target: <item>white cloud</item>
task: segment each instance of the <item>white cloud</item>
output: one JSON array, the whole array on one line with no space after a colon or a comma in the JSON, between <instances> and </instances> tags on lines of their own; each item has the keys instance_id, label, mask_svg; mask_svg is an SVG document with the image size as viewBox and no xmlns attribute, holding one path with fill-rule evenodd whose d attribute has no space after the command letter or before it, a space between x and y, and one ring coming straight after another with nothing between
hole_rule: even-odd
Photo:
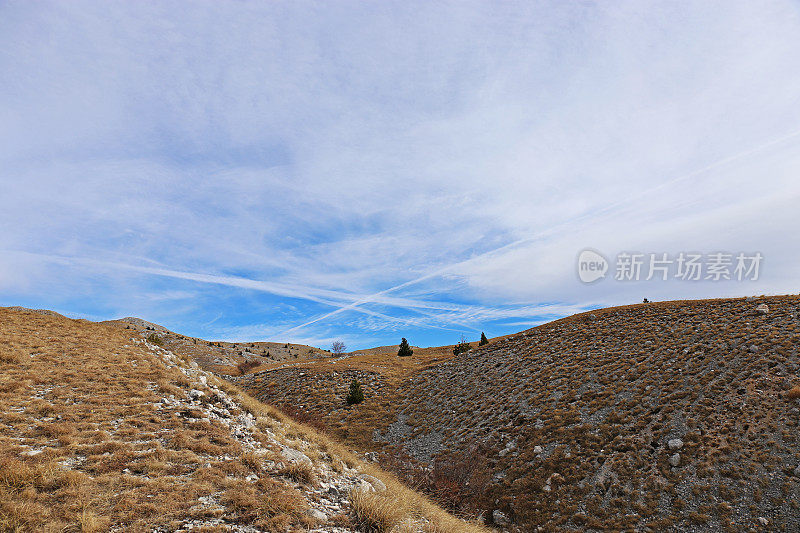
<instances>
[{"instance_id":1,"label":"white cloud","mask_svg":"<svg viewBox=\"0 0 800 533\"><path fill-rule=\"evenodd\" d=\"M644 6L638 2L589 5L512 3L238 4L125 3L7 4L0 6L0 69L9 74L0 81L0 211L0 290L5 298L55 296L96 313L125 308L122 296L163 317L188 317L202 305L180 297L147 304L143 294L199 294L208 283L320 303L290 312L285 323L273 315L271 332L326 339L320 332L334 324L357 324L370 339L382 328L480 328L481 321L526 319L540 313L542 302L565 302L563 310L630 300L646 290L651 297L692 297L752 289L726 286L578 284L571 269L579 249L669 251L689 248L769 251L764 279L751 292L795 292L797 252L785 243L800 188L797 181L800 74L795 65L800 43L800 19L793 3L777 1L764 4L713 2ZM8 251L93 260L93 268L32 262ZM235 328L215 310L201 320L214 328ZM171 288L165 275L182 284Z\"/></svg>"}]
</instances>

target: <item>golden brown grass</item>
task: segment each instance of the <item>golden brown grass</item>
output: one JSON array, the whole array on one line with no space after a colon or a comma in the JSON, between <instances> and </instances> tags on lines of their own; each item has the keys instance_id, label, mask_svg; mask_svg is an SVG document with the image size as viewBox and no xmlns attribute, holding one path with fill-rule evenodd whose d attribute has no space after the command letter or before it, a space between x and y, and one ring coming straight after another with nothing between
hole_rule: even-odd
<instances>
[{"instance_id":1,"label":"golden brown grass","mask_svg":"<svg viewBox=\"0 0 800 533\"><path fill-rule=\"evenodd\" d=\"M0 308L0 513L0 531L102 531L115 527L130 531L172 530L189 517L218 516L228 523L251 524L268 531L303 530L313 523L306 515L308 504L305 494L293 488L296 483L306 484L314 482L314 470L302 466L271 475L263 470L264 460L276 461L277 456L246 453L223 424L200 420L200 410L172 410L162 406L161 397L185 398L185 390L196 385L177 368L167 368L158 355L132 340L131 331L82 321ZM345 448L305 426L296 424L278 411L256 401L228 383L212 377L208 380L220 387L256 417L257 429L253 436L270 449L266 429L290 445L302 447L311 459L327 461L340 472L345 465L364 468ZM396 498L416 503L411 511L445 522L449 516L408 489L395 487ZM224 510L198 511L198 496L217 493ZM344 515L336 519L344 527L353 526ZM470 531L455 522L451 531ZM259 477L254 483L244 479L254 473ZM280 474L297 481L288 483ZM190 365L185 356L180 364ZM231 409L232 417L242 412Z\"/></svg>"}]
</instances>

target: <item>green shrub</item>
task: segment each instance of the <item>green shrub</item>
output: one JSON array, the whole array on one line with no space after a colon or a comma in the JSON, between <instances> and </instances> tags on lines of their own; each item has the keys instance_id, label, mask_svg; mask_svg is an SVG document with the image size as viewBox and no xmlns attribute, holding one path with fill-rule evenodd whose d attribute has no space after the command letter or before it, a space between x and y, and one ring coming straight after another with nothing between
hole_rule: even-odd
<instances>
[{"instance_id":1,"label":"green shrub","mask_svg":"<svg viewBox=\"0 0 800 533\"><path fill-rule=\"evenodd\" d=\"M471 347L469 343L463 335L462 336L458 344L454 345L453 350L453 354L457 356L461 353L469 351Z\"/></svg>"},{"instance_id":2,"label":"green shrub","mask_svg":"<svg viewBox=\"0 0 800 533\"><path fill-rule=\"evenodd\" d=\"M413 351L405 337L404 339L403 337L399 346L398 356L403 357L412 355Z\"/></svg>"},{"instance_id":3,"label":"green shrub","mask_svg":"<svg viewBox=\"0 0 800 533\"><path fill-rule=\"evenodd\" d=\"M360 403L364 400L364 396L362 388L360 383L357 379L353 379L351 382L348 394L346 401L348 405L356 404Z\"/></svg>"},{"instance_id":4,"label":"green shrub","mask_svg":"<svg viewBox=\"0 0 800 533\"><path fill-rule=\"evenodd\" d=\"M162 338L160 337L155 333L151 333L147 338L147 341L151 343L152 344L159 346L163 346L164 342Z\"/></svg>"},{"instance_id":5,"label":"green shrub","mask_svg":"<svg viewBox=\"0 0 800 533\"><path fill-rule=\"evenodd\" d=\"M481 338L479 344L479 346L482 346L488 344L489 342L484 332L481 333Z\"/></svg>"}]
</instances>

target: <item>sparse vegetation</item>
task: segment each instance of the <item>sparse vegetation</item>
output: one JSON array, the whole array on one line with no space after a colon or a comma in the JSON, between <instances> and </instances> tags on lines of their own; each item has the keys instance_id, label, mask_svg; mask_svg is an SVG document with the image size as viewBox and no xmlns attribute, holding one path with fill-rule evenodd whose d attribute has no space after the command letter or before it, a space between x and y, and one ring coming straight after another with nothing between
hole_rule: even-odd
<instances>
[{"instance_id":1,"label":"sparse vegetation","mask_svg":"<svg viewBox=\"0 0 800 533\"><path fill-rule=\"evenodd\" d=\"M554 321L506 338L497 338L482 348L453 357L452 348L420 349L414 358L387 358L377 353L352 357L330 366L309 362L298 368L274 370L272 377L293 384L271 393L255 380L243 383L250 390L281 405L303 404L304 415L354 448L372 451L379 447L380 462L451 510L471 516L501 511L523 532L540 526L548 531L721 528L730 531L748 530L759 515L768 517L774 530L794 529L800 502L797 480L800 452L795 384L800 363L796 358L798 296L726 300L656 302L593 311ZM350 410L335 406L353 376L369 386L370 400L362 408ZM752 312L762 302L769 305L768 315ZM411 441L413 457L396 449ZM676 436L683 440L679 450L667 445ZM484 444L481 453L472 448L478 441ZM329 394L338 385L338 396Z\"/></svg>"},{"instance_id":2,"label":"sparse vegetation","mask_svg":"<svg viewBox=\"0 0 800 533\"><path fill-rule=\"evenodd\" d=\"M121 324L116 328L69 319L0 309L0 345L3 353L25 354L12 365L4 365L0 378L0 530L5 531L173 531L192 520L202 524L206 518L219 518L222 525L205 524L196 529L211 531L241 523L267 531L307 530L318 521L308 516L310 488L320 474L364 471L381 478L393 489L386 497L401 500L406 519L446 524L440 531L482 531L457 520L377 469L359 462L345 447L242 393L235 386L194 369L189 360L143 343ZM286 461L278 453L283 445L303 449L310 461ZM346 513L330 517L331 524L354 530L354 518ZM261 450L256 454L238 440L242 431ZM213 410L237 426L237 431L210 416ZM250 418L249 428L238 421ZM317 470L323 460L331 466Z\"/></svg>"},{"instance_id":3,"label":"sparse vegetation","mask_svg":"<svg viewBox=\"0 0 800 533\"><path fill-rule=\"evenodd\" d=\"M152 333L147 336L147 341L151 343L152 344L159 346L163 346L164 345L164 341L163 340L159 335L155 333Z\"/></svg>"},{"instance_id":4,"label":"sparse vegetation","mask_svg":"<svg viewBox=\"0 0 800 533\"><path fill-rule=\"evenodd\" d=\"M246 374L250 371L261 366L261 362L257 360L243 360L236 365L240 375Z\"/></svg>"},{"instance_id":5,"label":"sparse vegetation","mask_svg":"<svg viewBox=\"0 0 800 533\"><path fill-rule=\"evenodd\" d=\"M484 332L481 332L481 338L479 344L479 346L483 346L489 343L489 341Z\"/></svg>"},{"instance_id":6,"label":"sparse vegetation","mask_svg":"<svg viewBox=\"0 0 800 533\"><path fill-rule=\"evenodd\" d=\"M457 356L462 353L467 352L471 349L470 343L468 341L465 336L462 335L460 339L459 343L455 344L453 348L453 354Z\"/></svg>"},{"instance_id":7,"label":"sparse vegetation","mask_svg":"<svg viewBox=\"0 0 800 533\"><path fill-rule=\"evenodd\" d=\"M337 340L332 343L330 352L336 355L340 355L346 352L346 346L344 342L340 340Z\"/></svg>"}]
</instances>

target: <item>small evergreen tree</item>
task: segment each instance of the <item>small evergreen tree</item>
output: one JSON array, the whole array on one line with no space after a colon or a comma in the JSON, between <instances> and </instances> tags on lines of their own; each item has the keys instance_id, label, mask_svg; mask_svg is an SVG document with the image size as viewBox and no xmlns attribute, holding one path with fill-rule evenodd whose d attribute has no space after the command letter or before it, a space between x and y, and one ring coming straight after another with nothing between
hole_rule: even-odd
<instances>
[{"instance_id":1,"label":"small evergreen tree","mask_svg":"<svg viewBox=\"0 0 800 533\"><path fill-rule=\"evenodd\" d=\"M406 338L402 338L401 342L399 346L398 356L403 357L412 355L413 351L408 342Z\"/></svg>"},{"instance_id":2,"label":"small evergreen tree","mask_svg":"<svg viewBox=\"0 0 800 533\"><path fill-rule=\"evenodd\" d=\"M479 346L482 346L489 343L489 342L483 331L481 334L481 338L479 344Z\"/></svg>"},{"instance_id":3,"label":"small evergreen tree","mask_svg":"<svg viewBox=\"0 0 800 533\"><path fill-rule=\"evenodd\" d=\"M461 353L469 351L472 348L466 338L462 335L460 340L458 344L454 345L453 350L454 355L458 355Z\"/></svg>"},{"instance_id":4,"label":"small evergreen tree","mask_svg":"<svg viewBox=\"0 0 800 533\"><path fill-rule=\"evenodd\" d=\"M346 400L347 404L349 405L361 403L364 399L363 391L360 383L357 379L353 379L351 382L348 394Z\"/></svg>"}]
</instances>

